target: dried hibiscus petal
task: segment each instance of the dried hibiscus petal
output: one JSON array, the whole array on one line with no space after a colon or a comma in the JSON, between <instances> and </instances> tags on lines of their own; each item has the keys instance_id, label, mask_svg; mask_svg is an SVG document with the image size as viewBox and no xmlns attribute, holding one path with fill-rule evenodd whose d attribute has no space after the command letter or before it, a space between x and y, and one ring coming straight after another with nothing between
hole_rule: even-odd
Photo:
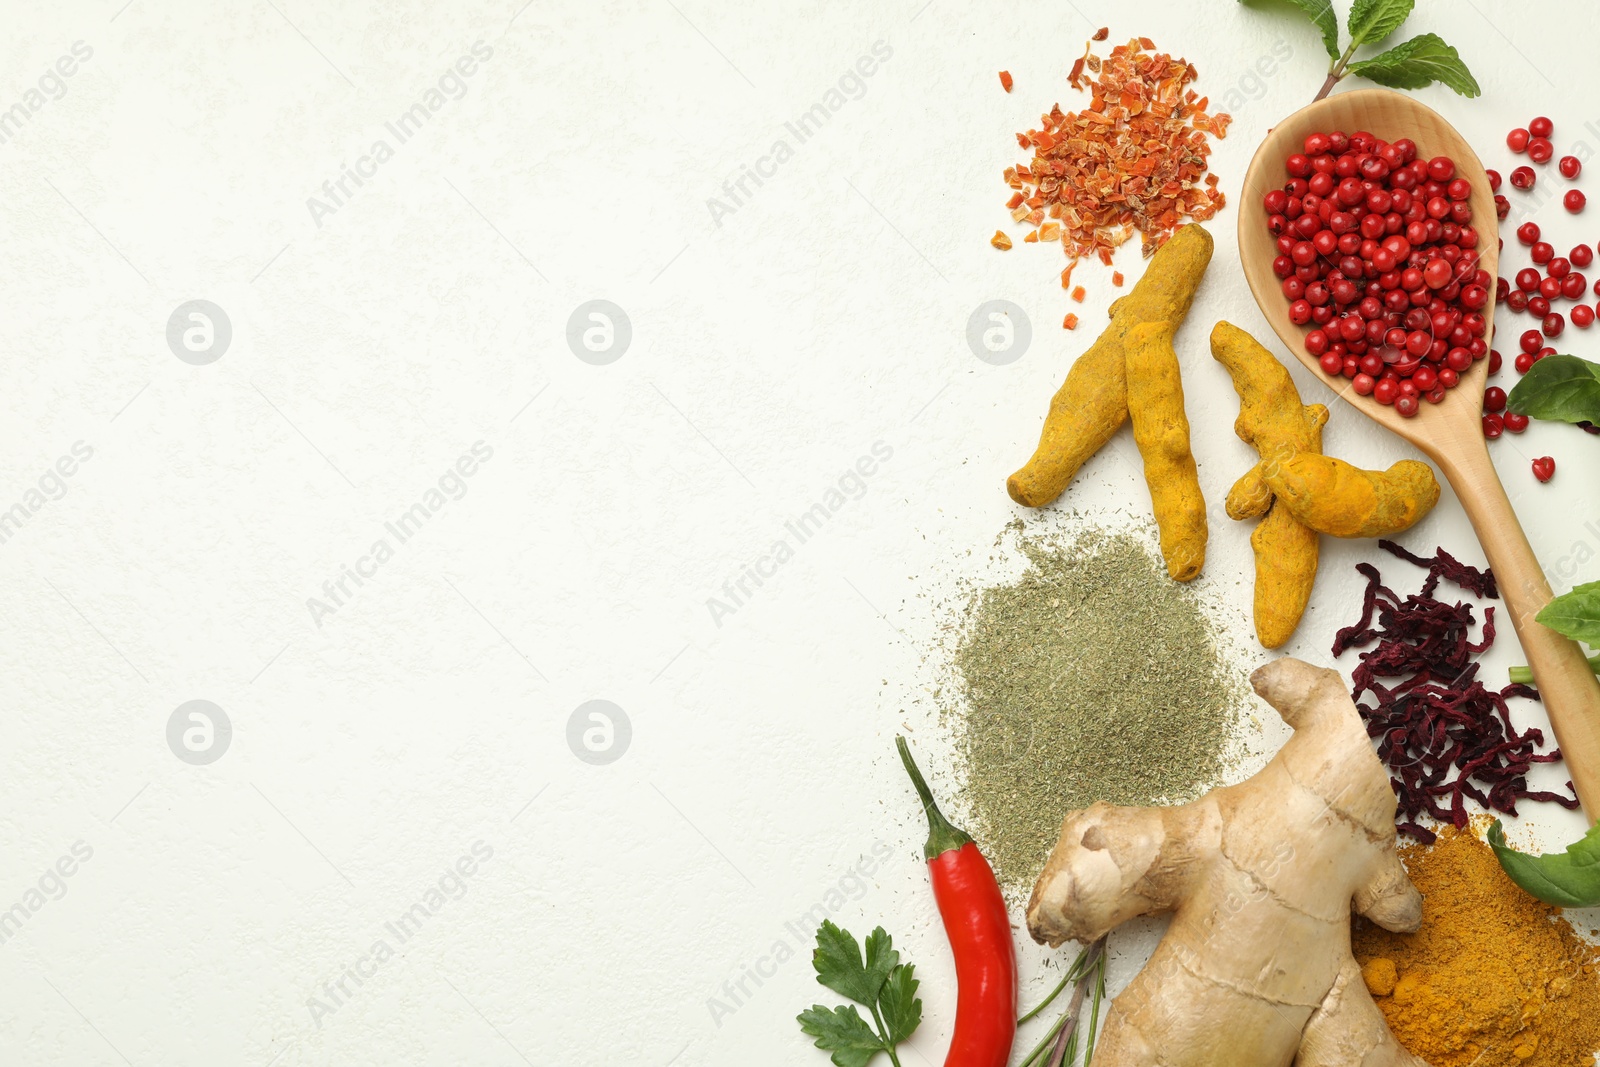
<instances>
[{"instance_id":1,"label":"dried hibiscus petal","mask_svg":"<svg viewBox=\"0 0 1600 1067\"><path fill-rule=\"evenodd\" d=\"M1359 620L1337 632L1332 651L1337 658L1350 648L1365 648L1353 673L1352 697L1387 768L1398 800L1397 829L1428 843L1435 837L1419 820L1422 816L1464 827L1468 818L1465 802L1468 798L1489 809L1515 815L1517 800L1551 802L1576 809L1577 797L1528 789L1526 774L1533 765L1560 761L1560 751L1539 752L1545 738L1538 728L1519 732L1511 720L1509 698L1539 699L1533 687L1513 684L1496 692L1479 682L1477 657L1491 646L1495 636L1493 607L1486 608L1479 642L1470 639L1475 613L1471 604L1443 602L1433 597L1442 579L1483 598L1498 598L1492 572L1464 564L1440 548L1432 558L1418 556L1390 541L1379 545L1397 557L1428 571L1421 592L1403 598L1383 584L1377 568L1364 562L1356 568L1367 580Z\"/></svg>"}]
</instances>

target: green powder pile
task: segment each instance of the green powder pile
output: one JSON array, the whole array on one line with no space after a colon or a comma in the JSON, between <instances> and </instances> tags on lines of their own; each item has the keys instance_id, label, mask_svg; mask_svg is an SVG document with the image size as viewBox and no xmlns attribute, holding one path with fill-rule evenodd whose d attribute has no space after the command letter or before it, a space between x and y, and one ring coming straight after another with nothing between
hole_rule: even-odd
<instances>
[{"instance_id":1,"label":"green powder pile","mask_svg":"<svg viewBox=\"0 0 1600 1067\"><path fill-rule=\"evenodd\" d=\"M1192 589L1169 578L1163 564L1133 535L1090 533L1071 546L1023 538L1019 546L1031 564L1018 581L978 591L970 605L955 661L964 692L965 727L959 742L967 765L964 799L973 830L1004 885L1014 890L1032 884L1056 840L1064 814L1099 800L1126 805L1185 802L1217 782L1226 768L1225 755L1245 698L1238 671L1224 664L1213 625Z\"/></svg>"}]
</instances>

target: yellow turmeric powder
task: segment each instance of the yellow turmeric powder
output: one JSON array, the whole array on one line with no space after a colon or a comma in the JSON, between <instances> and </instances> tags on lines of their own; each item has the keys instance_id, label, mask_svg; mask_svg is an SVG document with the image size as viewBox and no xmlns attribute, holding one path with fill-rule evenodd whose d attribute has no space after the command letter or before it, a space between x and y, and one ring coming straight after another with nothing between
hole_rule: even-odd
<instances>
[{"instance_id":1,"label":"yellow turmeric powder","mask_svg":"<svg viewBox=\"0 0 1600 1067\"><path fill-rule=\"evenodd\" d=\"M1368 987L1401 1044L1434 1067L1592 1067L1600 1042L1600 951L1580 938L1559 911L1525 893L1505 876L1490 848L1472 831L1445 827L1434 846L1412 846L1400 851L1411 878L1424 897L1422 926L1416 934L1393 934L1358 919L1352 943Z\"/></svg>"}]
</instances>

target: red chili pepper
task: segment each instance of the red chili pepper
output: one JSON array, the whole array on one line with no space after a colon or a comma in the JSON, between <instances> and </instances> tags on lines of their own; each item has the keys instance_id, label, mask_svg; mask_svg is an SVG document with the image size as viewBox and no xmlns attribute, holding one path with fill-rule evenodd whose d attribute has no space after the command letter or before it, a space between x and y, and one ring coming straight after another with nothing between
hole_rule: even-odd
<instances>
[{"instance_id":1,"label":"red chili pepper","mask_svg":"<svg viewBox=\"0 0 1600 1067\"><path fill-rule=\"evenodd\" d=\"M958 982L958 999L954 1033L944 1067L1006 1067L1015 1038L1017 1014L1017 965L1007 907L989 863L970 836L947 821L938 808L902 736L896 745L929 819L930 832L925 849L934 895L954 955Z\"/></svg>"}]
</instances>

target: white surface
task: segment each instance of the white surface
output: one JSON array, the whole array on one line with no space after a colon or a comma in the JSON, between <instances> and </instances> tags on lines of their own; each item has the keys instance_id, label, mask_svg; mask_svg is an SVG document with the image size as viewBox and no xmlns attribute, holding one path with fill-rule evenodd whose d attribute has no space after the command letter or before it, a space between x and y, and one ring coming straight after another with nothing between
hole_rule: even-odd
<instances>
[{"instance_id":1,"label":"white surface","mask_svg":"<svg viewBox=\"0 0 1600 1067\"><path fill-rule=\"evenodd\" d=\"M1202 19L1191 4L961 5L626 4L183 5L13 5L0 55L2 108L81 39L94 53L0 150L7 230L0 500L8 507L81 440L94 454L0 551L7 740L0 775L0 907L19 900L79 840L93 853L0 949L0 1061L9 1064L824 1064L792 1021L821 991L789 923L819 902L858 934L881 921L920 969L927 1014L906 1064L941 1061L954 1002L947 952L925 887L919 815L891 747L904 728L949 796L948 747L923 690L939 676L939 601L961 580L1005 569L989 548L1013 509L1002 480L1031 451L1048 396L1106 314L1109 272L1081 267L1088 303L1068 305L1057 247L992 250L1018 130L1061 99L1069 62L1098 24L1197 60L1204 90L1236 115L1213 163L1231 197L1265 128L1315 94L1326 61L1309 26L1221 1ZM1498 162L1505 130L1542 111L1557 120L1556 144L1600 146L1588 3L1521 4L1425 5L1406 29L1441 31L1484 84L1482 101L1422 92ZM1204 589L1252 663L1248 529L1220 515L1224 489L1252 458L1230 430L1237 403L1204 338L1219 317L1268 336L1236 268L1234 203L1213 224L1217 257L1180 341L1196 446L1215 519ZM1494 448L1510 491L1559 587L1600 577L1600 440L1539 424ZM453 499L319 627L306 606L480 440L493 452ZM718 627L706 606L879 441L893 451L851 500ZM306 206L480 40L493 54L320 228ZM719 227L706 206L881 40L893 55ZM1313 609L1288 651L1318 661L1359 602L1352 566L1375 548L1327 542ZM1126 433L1085 469L1066 500L1093 513L1142 517L1149 505ZM963 340L971 309L993 297L1017 301L1033 319L1033 347L1009 367L979 363ZM601 297L627 310L633 345L609 367L579 362L563 337L574 308ZM234 339L210 366L179 362L163 338L172 310L198 297L225 309ZM580 763L565 742L569 715L591 698L625 708L633 742L611 765ZM174 708L213 700L233 723L231 748L206 767L181 763L164 738ZM404 946L385 930L479 840L493 852ZM1408 454L1348 408L1335 406L1327 450L1372 467ZM1449 494L1406 542L1482 559ZM320 1021L307 1004L358 960L370 978ZM721 1020L707 1003L756 965L773 974ZM1546 806L1528 810L1545 844L1564 842L1582 824ZM1600 236L1551 202L1537 217L1563 240ZM1026 946L1024 1001L1036 999L1045 952ZM1493 678L1518 659L1509 626L1485 667ZM1139 937L1119 940L1118 982L1138 964ZM1556 455L1557 481L1538 486L1527 462ZM1140 271L1136 242L1117 261L1131 279ZM1308 401L1331 394L1297 373ZM1292 51L1265 79L1255 63Z\"/></svg>"}]
</instances>

